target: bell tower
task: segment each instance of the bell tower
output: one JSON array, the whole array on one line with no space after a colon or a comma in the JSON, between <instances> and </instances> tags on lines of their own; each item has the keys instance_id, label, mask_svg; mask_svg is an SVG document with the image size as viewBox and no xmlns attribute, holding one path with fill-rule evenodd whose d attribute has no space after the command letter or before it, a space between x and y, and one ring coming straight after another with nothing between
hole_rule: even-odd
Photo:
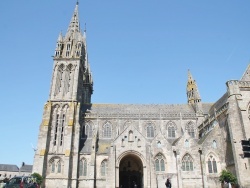
<instances>
[{"instance_id":1,"label":"bell tower","mask_svg":"<svg viewBox=\"0 0 250 188\"><path fill-rule=\"evenodd\" d=\"M186 88L188 104L189 104L193 106L195 111L197 112L195 113L202 113L201 99L198 89L198 87L195 80L194 80L192 75L189 69L188 71L188 75L187 88Z\"/></svg>"},{"instance_id":2,"label":"bell tower","mask_svg":"<svg viewBox=\"0 0 250 188\"><path fill-rule=\"evenodd\" d=\"M91 95L93 91L93 83L92 76L90 68L88 61L87 49L86 38L86 29L82 35L80 29L80 25L78 15L78 3L77 3L66 34L64 38L60 32L57 42L54 57L54 65L50 95L50 100L61 101L77 101L85 103L91 103Z\"/></svg>"},{"instance_id":3,"label":"bell tower","mask_svg":"<svg viewBox=\"0 0 250 188\"><path fill-rule=\"evenodd\" d=\"M76 187L78 154L79 152L79 145L82 116L82 105L91 103L91 96L93 92L93 82L90 67L88 60L86 38L86 29L82 34L80 27L78 12L78 2L77 2L69 25L65 37L61 32L59 35L56 43L56 47L53 59L54 63L49 98L44 107L44 110L42 122L40 126L38 140L38 147L34 157L33 171L41 174L45 179L45 185L52 185L56 182L60 184L61 187ZM56 177L57 181L53 181L51 180Z\"/></svg>"}]
</instances>

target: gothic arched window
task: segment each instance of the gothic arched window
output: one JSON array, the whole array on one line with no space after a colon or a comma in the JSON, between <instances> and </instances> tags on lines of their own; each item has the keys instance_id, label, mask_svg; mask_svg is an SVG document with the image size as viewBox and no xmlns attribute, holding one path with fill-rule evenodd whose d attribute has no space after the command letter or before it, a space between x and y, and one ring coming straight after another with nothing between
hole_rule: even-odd
<instances>
[{"instance_id":1,"label":"gothic arched window","mask_svg":"<svg viewBox=\"0 0 250 188\"><path fill-rule=\"evenodd\" d=\"M79 166L79 175L82 176L87 176L87 163L86 159L82 159L81 161L80 159Z\"/></svg>"},{"instance_id":2,"label":"gothic arched window","mask_svg":"<svg viewBox=\"0 0 250 188\"><path fill-rule=\"evenodd\" d=\"M60 129L61 129L60 138L60 146L62 146L64 133L65 120L66 116L64 113L62 116L62 121Z\"/></svg>"},{"instance_id":3,"label":"gothic arched window","mask_svg":"<svg viewBox=\"0 0 250 188\"><path fill-rule=\"evenodd\" d=\"M193 171L194 167L193 169L193 161L192 157L188 154L187 154L183 157L182 162L182 170L185 171Z\"/></svg>"},{"instance_id":4,"label":"gothic arched window","mask_svg":"<svg viewBox=\"0 0 250 188\"><path fill-rule=\"evenodd\" d=\"M57 139L59 126L59 114L56 114L55 124L54 133L54 147L57 143Z\"/></svg>"},{"instance_id":5,"label":"gothic arched window","mask_svg":"<svg viewBox=\"0 0 250 188\"><path fill-rule=\"evenodd\" d=\"M61 115L61 111L59 107L59 105L55 105L54 107L53 105L53 113L52 118L53 116L52 129L53 129L52 133L53 137L52 135L53 145L55 146L59 143L61 136L61 121L60 117Z\"/></svg>"},{"instance_id":6,"label":"gothic arched window","mask_svg":"<svg viewBox=\"0 0 250 188\"><path fill-rule=\"evenodd\" d=\"M211 154L208 159L208 172L211 173L217 173L217 163L215 159Z\"/></svg>"},{"instance_id":7,"label":"gothic arched window","mask_svg":"<svg viewBox=\"0 0 250 188\"><path fill-rule=\"evenodd\" d=\"M55 173L55 163L54 160L51 164L51 173Z\"/></svg>"},{"instance_id":8,"label":"gothic arched window","mask_svg":"<svg viewBox=\"0 0 250 188\"><path fill-rule=\"evenodd\" d=\"M185 147L188 148L189 148L190 144L189 146L189 140L185 140Z\"/></svg>"},{"instance_id":9,"label":"gothic arched window","mask_svg":"<svg viewBox=\"0 0 250 188\"><path fill-rule=\"evenodd\" d=\"M53 158L49 161L50 173L62 173L62 162L60 158L56 157L54 158Z\"/></svg>"},{"instance_id":10,"label":"gothic arched window","mask_svg":"<svg viewBox=\"0 0 250 188\"><path fill-rule=\"evenodd\" d=\"M146 131L147 129L147 137L150 138L154 138L154 125L153 127L152 123L148 123L147 126Z\"/></svg>"},{"instance_id":11,"label":"gothic arched window","mask_svg":"<svg viewBox=\"0 0 250 188\"><path fill-rule=\"evenodd\" d=\"M55 90L54 94L55 96L62 91L63 74L64 69L64 65L62 64L58 66L56 80L55 86Z\"/></svg>"},{"instance_id":12,"label":"gothic arched window","mask_svg":"<svg viewBox=\"0 0 250 188\"><path fill-rule=\"evenodd\" d=\"M160 148L162 147L162 145L160 141L157 142L157 147Z\"/></svg>"},{"instance_id":13,"label":"gothic arched window","mask_svg":"<svg viewBox=\"0 0 250 188\"><path fill-rule=\"evenodd\" d=\"M76 48L81 49L81 43L78 43L78 47Z\"/></svg>"},{"instance_id":14,"label":"gothic arched window","mask_svg":"<svg viewBox=\"0 0 250 188\"><path fill-rule=\"evenodd\" d=\"M195 137L194 124L193 122L189 122L186 126L186 129L189 135L194 138Z\"/></svg>"},{"instance_id":15,"label":"gothic arched window","mask_svg":"<svg viewBox=\"0 0 250 188\"><path fill-rule=\"evenodd\" d=\"M175 128L176 130L175 125L173 122L169 122L167 125L168 135L169 138L175 138Z\"/></svg>"},{"instance_id":16,"label":"gothic arched window","mask_svg":"<svg viewBox=\"0 0 250 188\"><path fill-rule=\"evenodd\" d=\"M112 128L112 127L110 123L106 123L103 127L103 138L111 138L111 136L112 130L111 132Z\"/></svg>"},{"instance_id":17,"label":"gothic arched window","mask_svg":"<svg viewBox=\"0 0 250 188\"><path fill-rule=\"evenodd\" d=\"M64 93L68 93L70 91L72 75L73 65L71 64L69 64L66 69L65 74L65 82L64 86L65 84L64 89Z\"/></svg>"},{"instance_id":18,"label":"gothic arched window","mask_svg":"<svg viewBox=\"0 0 250 188\"><path fill-rule=\"evenodd\" d=\"M92 123L90 122L85 122L85 125L83 129L84 129L83 136L83 137L88 138L92 138L93 132Z\"/></svg>"},{"instance_id":19,"label":"gothic arched window","mask_svg":"<svg viewBox=\"0 0 250 188\"><path fill-rule=\"evenodd\" d=\"M103 162L102 160L101 167L101 176L106 176L106 174L107 162L105 159Z\"/></svg>"},{"instance_id":20,"label":"gothic arched window","mask_svg":"<svg viewBox=\"0 0 250 188\"><path fill-rule=\"evenodd\" d=\"M216 149L217 147L217 143L214 139L213 141L213 148Z\"/></svg>"},{"instance_id":21,"label":"gothic arched window","mask_svg":"<svg viewBox=\"0 0 250 188\"><path fill-rule=\"evenodd\" d=\"M61 163L62 162L58 161L57 166L57 173L61 173Z\"/></svg>"},{"instance_id":22,"label":"gothic arched window","mask_svg":"<svg viewBox=\"0 0 250 188\"><path fill-rule=\"evenodd\" d=\"M59 127L60 135L60 146L64 145L63 144L64 136L64 131L66 123L66 117L68 109L68 105L65 105L62 110L62 114L61 115Z\"/></svg>"},{"instance_id":23,"label":"gothic arched window","mask_svg":"<svg viewBox=\"0 0 250 188\"><path fill-rule=\"evenodd\" d=\"M165 162L162 154L157 154L157 156L155 158L155 168L157 172L161 172L165 171Z\"/></svg>"}]
</instances>

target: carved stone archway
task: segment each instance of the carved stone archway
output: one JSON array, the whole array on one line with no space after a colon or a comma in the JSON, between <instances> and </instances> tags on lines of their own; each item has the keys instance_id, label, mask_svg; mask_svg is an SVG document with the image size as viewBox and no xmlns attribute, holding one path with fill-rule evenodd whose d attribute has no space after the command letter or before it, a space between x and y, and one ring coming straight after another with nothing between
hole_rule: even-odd
<instances>
[{"instance_id":1,"label":"carved stone archway","mask_svg":"<svg viewBox=\"0 0 250 188\"><path fill-rule=\"evenodd\" d=\"M134 186L136 183L137 187L138 188L143 188L144 184L143 177L144 179L143 172L143 164L140 158L132 153L125 155L121 160L119 166L119 186L123 188L132 188L136 187Z\"/></svg>"}]
</instances>

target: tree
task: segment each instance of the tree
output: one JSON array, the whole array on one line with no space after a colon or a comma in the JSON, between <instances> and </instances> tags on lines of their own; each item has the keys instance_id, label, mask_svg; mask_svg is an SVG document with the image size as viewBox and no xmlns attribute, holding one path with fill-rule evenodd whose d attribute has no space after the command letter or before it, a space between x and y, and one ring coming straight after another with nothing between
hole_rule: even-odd
<instances>
[{"instance_id":1,"label":"tree","mask_svg":"<svg viewBox=\"0 0 250 188\"><path fill-rule=\"evenodd\" d=\"M226 170L222 170L221 174L219 178L219 180L222 184L224 181L228 181L232 184L237 184L237 178L230 172Z\"/></svg>"},{"instance_id":2,"label":"tree","mask_svg":"<svg viewBox=\"0 0 250 188\"><path fill-rule=\"evenodd\" d=\"M35 179L35 180L37 184L41 185L43 181L43 177L38 173L34 173L30 175Z\"/></svg>"}]
</instances>

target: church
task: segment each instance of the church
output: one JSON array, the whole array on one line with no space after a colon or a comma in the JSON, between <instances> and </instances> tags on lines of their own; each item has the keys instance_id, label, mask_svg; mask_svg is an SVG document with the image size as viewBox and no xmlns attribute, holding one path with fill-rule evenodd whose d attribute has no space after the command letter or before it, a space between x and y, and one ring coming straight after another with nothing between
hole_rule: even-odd
<instances>
[{"instance_id":1,"label":"church","mask_svg":"<svg viewBox=\"0 0 250 188\"><path fill-rule=\"evenodd\" d=\"M246 70L240 80L230 80L226 82L227 90L223 96L213 103L204 103L201 99L196 82L190 71L188 71L186 92L187 104L159 104L153 105L145 104L98 104L92 103L91 98L93 91L93 80L88 57L85 31L81 33L78 11L78 2L65 35L59 34L53 59L54 63L49 97L45 105L42 119L39 129L37 150L34 157L33 171L41 174L44 178L44 183L42 187L53 188L164 188L167 177L171 179L172 187L179 188L221 188L219 178L221 171L225 169L233 173L237 178L240 185L245 188L250 187L250 160L244 157L240 140L246 140L250 138L250 65Z\"/></svg>"}]
</instances>

